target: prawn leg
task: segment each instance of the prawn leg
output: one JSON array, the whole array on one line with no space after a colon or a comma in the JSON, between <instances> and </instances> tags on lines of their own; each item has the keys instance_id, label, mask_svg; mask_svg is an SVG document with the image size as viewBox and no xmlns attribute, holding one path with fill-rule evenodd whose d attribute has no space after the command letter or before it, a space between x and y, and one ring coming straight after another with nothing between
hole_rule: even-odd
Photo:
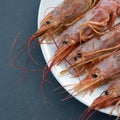
<instances>
[{"instance_id":1,"label":"prawn leg","mask_svg":"<svg viewBox=\"0 0 120 120\"><path fill-rule=\"evenodd\" d=\"M89 39L93 37L93 34L86 36L82 35L82 31L83 27L87 26L88 27L92 29L95 33L99 35L102 35L106 32L100 31L99 32L100 27L105 25L104 22L96 22L90 21L86 23L80 25L80 40L81 38L84 42L86 39Z\"/></svg>"}]
</instances>

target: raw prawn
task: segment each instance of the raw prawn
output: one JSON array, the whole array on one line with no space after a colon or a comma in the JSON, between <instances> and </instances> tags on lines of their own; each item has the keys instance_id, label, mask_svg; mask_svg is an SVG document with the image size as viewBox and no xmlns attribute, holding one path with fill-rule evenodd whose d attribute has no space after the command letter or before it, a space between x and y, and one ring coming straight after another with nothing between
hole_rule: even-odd
<instances>
[{"instance_id":1,"label":"raw prawn","mask_svg":"<svg viewBox=\"0 0 120 120\"><path fill-rule=\"evenodd\" d=\"M73 45L74 41L79 41L80 34L79 33L79 27L77 27L87 19L83 18L82 18L73 25L69 27L65 30L62 32L60 36L56 42L57 50L51 61L52 61L52 64L55 64L53 65L61 63L63 59L64 58L68 55L66 54L69 54L70 51L72 51L80 44L78 44L71 46L71 44L68 48L68 46L65 46L70 43L70 44L72 43ZM61 56L61 60L60 58L59 56ZM65 52L63 52L64 50ZM66 52L67 50L68 52Z\"/></svg>"},{"instance_id":2,"label":"raw prawn","mask_svg":"<svg viewBox=\"0 0 120 120\"><path fill-rule=\"evenodd\" d=\"M108 89L104 91L101 95L102 96L100 96L94 100L94 101L90 107L90 109L100 108L98 109L100 109L108 107L111 105L117 104L115 103L119 101L119 105L120 103L120 77L119 77L109 83L109 85Z\"/></svg>"},{"instance_id":3,"label":"raw prawn","mask_svg":"<svg viewBox=\"0 0 120 120\"><path fill-rule=\"evenodd\" d=\"M117 109L118 106L119 108L120 102L120 77L117 78L109 83L109 85L108 89L105 90L99 97L94 100L92 104L87 110L89 112L94 109L98 109L96 110L106 108L110 106L114 106L113 107L111 111L110 114L111 115L115 109ZM118 120L118 119L120 116L120 111L118 111L118 116L117 120Z\"/></svg>"},{"instance_id":4,"label":"raw prawn","mask_svg":"<svg viewBox=\"0 0 120 120\"><path fill-rule=\"evenodd\" d=\"M67 48L67 50L69 49L69 51L73 51L79 44L75 44L77 45L71 47L71 46L68 48L64 47L65 45L66 47L66 43L67 45L69 41L67 40L72 38L73 39L74 39L73 43L75 41L79 41L79 36L80 38L79 33L79 24L83 23L86 19L84 18L82 18L73 25L69 27L61 33L61 34L58 40L56 41L55 42L56 48L57 46L57 51L56 51L54 56L50 59L48 63L50 63L50 66L47 68L46 69L44 73L43 74L43 82L44 80L51 69L53 65L54 66L56 64L58 64L62 62L64 57L68 55L66 54L69 54L69 52L67 53L68 52L63 53L62 51L65 51ZM60 58L61 55L61 60ZM61 49L62 48L64 49Z\"/></svg>"},{"instance_id":5,"label":"raw prawn","mask_svg":"<svg viewBox=\"0 0 120 120\"><path fill-rule=\"evenodd\" d=\"M81 18L83 14L96 4L96 2L99 0L64 0L62 3L49 13L48 14L41 22L40 25L41 27L34 33L30 39L31 42L35 40L35 38L37 38L43 35L43 37L40 41L40 43L44 41L42 40L45 40L46 36L47 38L48 36L49 31L52 35L56 34L61 31L68 26L72 25L73 24L79 19Z\"/></svg>"}]
</instances>

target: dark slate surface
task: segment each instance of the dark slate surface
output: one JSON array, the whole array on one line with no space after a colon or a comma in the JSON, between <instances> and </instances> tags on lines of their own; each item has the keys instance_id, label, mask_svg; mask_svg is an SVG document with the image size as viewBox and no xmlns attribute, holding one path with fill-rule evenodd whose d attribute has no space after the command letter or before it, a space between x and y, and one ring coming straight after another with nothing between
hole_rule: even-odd
<instances>
[{"instance_id":1,"label":"dark slate surface","mask_svg":"<svg viewBox=\"0 0 120 120\"><path fill-rule=\"evenodd\" d=\"M41 79L42 71L38 72L23 72L23 71L10 66L7 59L8 53L11 47L11 45L16 36L20 31L21 33L18 39L17 38L17 43L16 48L18 48L24 44L27 39L28 35L29 36L36 31L37 27L37 19L38 11L40 0L0 0L0 120L78 120L78 119L80 115L87 107L73 98L67 101L61 102L61 99L66 97L66 94L58 95L58 91L54 92L52 92L52 90L60 86L53 76L50 74L48 79L53 82L50 82L46 83L45 87L44 92L46 99L40 94L40 83ZM115 117L110 117L107 115L98 112L89 120L113 120L114 118ZM34 50L33 55L44 67L45 64L43 56L39 47ZM25 53L25 54L19 57L17 64L21 66L25 63L27 53ZM35 65L34 63L30 62L29 67L29 69L36 68L34 69L39 69L39 66ZM13 50L17 52L17 49ZM15 56L15 54L11 57Z\"/></svg>"}]
</instances>

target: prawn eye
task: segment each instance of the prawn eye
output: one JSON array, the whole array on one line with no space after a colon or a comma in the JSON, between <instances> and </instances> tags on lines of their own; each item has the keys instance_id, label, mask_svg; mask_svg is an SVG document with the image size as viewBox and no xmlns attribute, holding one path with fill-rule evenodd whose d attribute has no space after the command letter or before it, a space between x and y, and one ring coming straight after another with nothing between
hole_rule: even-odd
<instances>
[{"instance_id":1,"label":"prawn eye","mask_svg":"<svg viewBox=\"0 0 120 120\"><path fill-rule=\"evenodd\" d=\"M70 41L69 37L70 38L68 34L66 34L63 36L63 40L62 43L64 44L68 44L69 40Z\"/></svg>"},{"instance_id":2,"label":"prawn eye","mask_svg":"<svg viewBox=\"0 0 120 120\"><path fill-rule=\"evenodd\" d=\"M49 25L51 23L48 19L48 21L46 21L46 24Z\"/></svg>"},{"instance_id":3,"label":"prawn eye","mask_svg":"<svg viewBox=\"0 0 120 120\"><path fill-rule=\"evenodd\" d=\"M80 54L79 52L74 58L75 61L79 58L83 57L82 56L81 52Z\"/></svg>"},{"instance_id":4,"label":"prawn eye","mask_svg":"<svg viewBox=\"0 0 120 120\"><path fill-rule=\"evenodd\" d=\"M90 75L94 78L97 78L99 76L96 74L92 74Z\"/></svg>"},{"instance_id":5,"label":"prawn eye","mask_svg":"<svg viewBox=\"0 0 120 120\"><path fill-rule=\"evenodd\" d=\"M108 91L104 91L105 95L109 95L109 92Z\"/></svg>"},{"instance_id":6,"label":"prawn eye","mask_svg":"<svg viewBox=\"0 0 120 120\"><path fill-rule=\"evenodd\" d=\"M63 44L67 44L68 42L67 38L66 40L63 41Z\"/></svg>"}]
</instances>

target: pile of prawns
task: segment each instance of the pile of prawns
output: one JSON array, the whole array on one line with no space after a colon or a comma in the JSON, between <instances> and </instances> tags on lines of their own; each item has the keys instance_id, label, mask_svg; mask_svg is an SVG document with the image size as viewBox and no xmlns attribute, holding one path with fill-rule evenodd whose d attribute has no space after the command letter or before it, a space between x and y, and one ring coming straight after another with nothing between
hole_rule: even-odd
<instances>
[{"instance_id":1,"label":"pile of prawns","mask_svg":"<svg viewBox=\"0 0 120 120\"><path fill-rule=\"evenodd\" d=\"M77 83L72 85L74 87L70 90L74 96L78 95L83 92L87 92L90 91L91 93L97 88L105 84L108 84L108 88L97 98L96 98L88 109L88 111L93 110L97 110L111 106L113 106L110 115L117 107L119 110L120 104L120 43L120 24L119 20L120 14L120 0L64 0L61 4L56 7L41 21L40 28L33 34L29 40L28 45L28 49L31 44L35 40L40 37L39 44L46 43L50 43L55 45L57 49L54 55L51 59L51 63L49 67L49 71L54 65L60 65L60 63L64 61L68 63L69 65L65 70L61 71L61 75L62 75L68 72L74 77L76 78L86 72L86 77L82 80ZM118 111L118 120L120 116L120 111ZM53 38L58 35L57 40Z\"/></svg>"}]
</instances>

